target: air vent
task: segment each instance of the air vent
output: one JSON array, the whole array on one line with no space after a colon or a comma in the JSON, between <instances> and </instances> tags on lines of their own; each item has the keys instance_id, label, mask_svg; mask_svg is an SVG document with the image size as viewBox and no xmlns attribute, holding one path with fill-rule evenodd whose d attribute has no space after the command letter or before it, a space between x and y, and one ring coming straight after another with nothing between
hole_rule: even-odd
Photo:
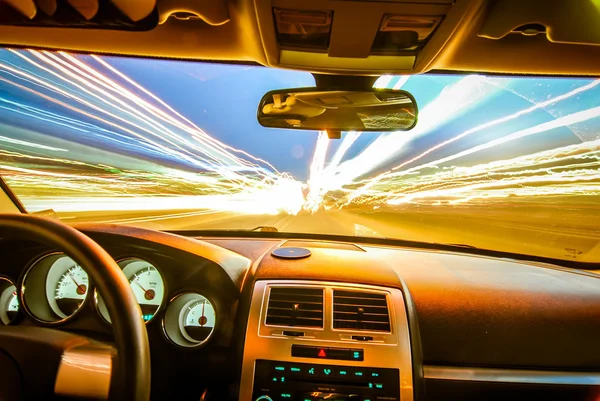
<instances>
[{"instance_id":1,"label":"air vent","mask_svg":"<svg viewBox=\"0 0 600 401\"><path fill-rule=\"evenodd\" d=\"M382 294L352 291L334 290L334 312L333 325L334 329L350 329L372 331L390 332L390 326L389 315L386 296Z\"/></svg>"},{"instance_id":2,"label":"air vent","mask_svg":"<svg viewBox=\"0 0 600 401\"><path fill-rule=\"evenodd\" d=\"M267 313L266 324L271 325L293 327L323 327L323 289L317 289L297 287L272 287L270 291L269 301Z\"/></svg>"}]
</instances>

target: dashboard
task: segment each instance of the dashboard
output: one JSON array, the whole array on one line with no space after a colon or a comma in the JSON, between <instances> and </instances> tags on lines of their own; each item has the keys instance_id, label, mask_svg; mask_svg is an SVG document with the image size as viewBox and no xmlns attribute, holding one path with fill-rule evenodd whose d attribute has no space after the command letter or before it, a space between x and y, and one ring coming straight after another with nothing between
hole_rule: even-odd
<instances>
[{"instance_id":1,"label":"dashboard","mask_svg":"<svg viewBox=\"0 0 600 401\"><path fill-rule=\"evenodd\" d=\"M264 238L193 238L148 230L110 225L85 225L77 227L107 250L122 269L141 308L149 337L152 367L152 399L171 399L175 391L182 400L299 401L370 401L542 399L549 400L595 400L600 398L600 354L596 352L600 330L600 276L592 271L569 269L552 265L453 252L315 240ZM82 334L106 343L113 342L111 320L101 296L83 268L62 252L25 240L2 240L0 246L5 261L0 269L0 325L43 326Z\"/></svg>"},{"instance_id":2,"label":"dashboard","mask_svg":"<svg viewBox=\"0 0 600 401\"><path fill-rule=\"evenodd\" d=\"M123 270L140 305L149 337L152 367L152 392L159 398L167 397L176 389L183 399L197 400L209 384L225 389L233 380L231 354L234 317L241 290L241 282L251 263L247 258L208 243L162 233L116 226L89 227L80 229L106 249ZM111 320L100 294L84 269L65 254L36 243L20 240L0 240L3 263L0 269L0 318L3 324L22 326L41 326L81 334L102 342L113 343Z\"/></svg>"}]
</instances>

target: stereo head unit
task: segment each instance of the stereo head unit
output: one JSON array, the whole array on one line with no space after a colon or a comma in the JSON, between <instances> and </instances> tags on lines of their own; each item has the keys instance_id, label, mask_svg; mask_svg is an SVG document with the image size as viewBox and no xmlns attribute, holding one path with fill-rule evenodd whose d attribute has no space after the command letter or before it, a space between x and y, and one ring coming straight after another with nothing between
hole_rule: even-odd
<instances>
[{"instance_id":1,"label":"stereo head unit","mask_svg":"<svg viewBox=\"0 0 600 401\"><path fill-rule=\"evenodd\" d=\"M253 401L363 401L399 401L399 369L374 368L306 363L284 362L265 360L257 360L255 367Z\"/></svg>"}]
</instances>

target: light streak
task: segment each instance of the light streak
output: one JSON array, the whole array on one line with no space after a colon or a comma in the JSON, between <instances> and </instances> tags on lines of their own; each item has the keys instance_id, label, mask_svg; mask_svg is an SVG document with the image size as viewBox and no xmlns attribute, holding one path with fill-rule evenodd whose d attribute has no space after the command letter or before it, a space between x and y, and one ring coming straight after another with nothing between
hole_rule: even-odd
<instances>
[{"instance_id":1,"label":"light streak","mask_svg":"<svg viewBox=\"0 0 600 401\"><path fill-rule=\"evenodd\" d=\"M323 196L328 190L325 186L325 177L322 173L324 169L324 165L328 148L330 141L326 132L319 132L314 154L312 162L310 166L310 178L308 182L309 191L306 199L305 208L310 211L315 211L321 208Z\"/></svg>"},{"instance_id":2,"label":"light streak","mask_svg":"<svg viewBox=\"0 0 600 401\"><path fill-rule=\"evenodd\" d=\"M65 152L69 151L65 149L48 146L20 140L3 136L0 136L0 142L4 142L13 144L18 145L45 150L56 151L61 152Z\"/></svg>"}]
</instances>

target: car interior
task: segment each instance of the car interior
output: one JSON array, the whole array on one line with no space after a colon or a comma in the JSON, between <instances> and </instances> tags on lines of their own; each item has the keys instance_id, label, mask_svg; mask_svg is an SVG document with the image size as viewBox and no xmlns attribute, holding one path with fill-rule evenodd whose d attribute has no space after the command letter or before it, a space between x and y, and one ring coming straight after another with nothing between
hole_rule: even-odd
<instances>
[{"instance_id":1,"label":"car interior","mask_svg":"<svg viewBox=\"0 0 600 401\"><path fill-rule=\"evenodd\" d=\"M0 401L36 400L333 401L600 400L600 0L0 0L0 321Z\"/></svg>"}]
</instances>

